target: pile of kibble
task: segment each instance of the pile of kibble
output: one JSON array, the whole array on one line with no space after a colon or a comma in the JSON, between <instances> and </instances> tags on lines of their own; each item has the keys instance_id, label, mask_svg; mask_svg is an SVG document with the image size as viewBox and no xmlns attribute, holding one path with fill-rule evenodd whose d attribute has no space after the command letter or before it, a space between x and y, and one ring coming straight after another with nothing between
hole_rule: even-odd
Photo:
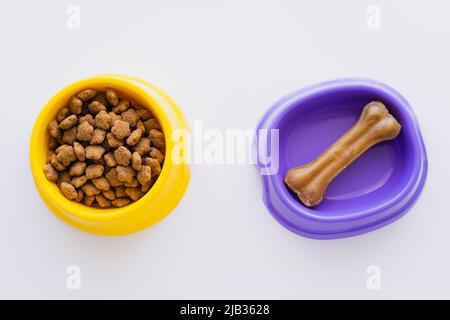
<instances>
[{"instance_id":1,"label":"pile of kibble","mask_svg":"<svg viewBox=\"0 0 450 320\"><path fill-rule=\"evenodd\" d=\"M120 98L114 90L108 89L102 92L91 89L87 89L70 98L68 105L60 110L55 119L50 122L48 129L50 136L48 157L44 172L48 180L56 183L65 197L71 200L83 203L88 206L95 206L103 208L114 207L122 207L142 197L152 186L160 174L164 159L165 147L164 136L158 122L148 108L135 105L125 99Z\"/></svg>"}]
</instances>

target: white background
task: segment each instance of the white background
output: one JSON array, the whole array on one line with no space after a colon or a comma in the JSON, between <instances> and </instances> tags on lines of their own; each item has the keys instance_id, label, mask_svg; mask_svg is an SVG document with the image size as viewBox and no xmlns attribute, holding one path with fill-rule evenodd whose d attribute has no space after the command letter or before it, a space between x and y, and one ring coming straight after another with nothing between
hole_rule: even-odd
<instances>
[{"instance_id":1,"label":"white background","mask_svg":"<svg viewBox=\"0 0 450 320\"><path fill-rule=\"evenodd\" d=\"M446 1L260 1L132 1L0 1L1 158L0 261L0 298L304 298L450 298L450 212L449 208L450 152L449 118L450 82L450 3ZM117 73L142 77L167 91L182 108L191 123L199 119L205 128L253 128L261 115L272 103L287 93L307 85L340 77L361 76L377 79L391 85L408 99L418 116L429 156L429 176L421 198L406 216L385 228L358 237L329 241L309 240L287 231L272 218L262 203L259 176L251 165L221 166L193 165L189 189L178 207L159 224L133 235L113 238L94 236L68 226L53 215L38 196L29 168L29 143L32 127L41 108L54 93L74 81L100 73ZM66 286L66 267L73 264L81 266L81 290L68 290ZM66 7L76 3L81 9L81 30L68 30ZM381 10L381 30L370 30L366 25L367 7L375 3ZM368 265L381 267L381 290L369 290L366 285Z\"/></svg>"}]
</instances>

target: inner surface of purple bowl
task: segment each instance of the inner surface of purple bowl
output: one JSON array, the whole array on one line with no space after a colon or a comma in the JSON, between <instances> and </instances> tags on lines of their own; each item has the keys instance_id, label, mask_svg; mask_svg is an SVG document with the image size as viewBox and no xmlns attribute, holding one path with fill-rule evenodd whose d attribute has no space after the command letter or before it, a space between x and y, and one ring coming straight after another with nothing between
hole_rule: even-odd
<instances>
[{"instance_id":1,"label":"inner surface of purple bowl","mask_svg":"<svg viewBox=\"0 0 450 320\"><path fill-rule=\"evenodd\" d=\"M353 235L379 227L400 216L414 202L421 190L426 176L426 155L417 122L410 106L397 92L385 85L372 80L362 79L345 79L325 83L300 90L282 99L269 110L260 122L258 129L279 129L279 168L276 174L263 176L264 192L264 199L269 210L281 223L297 233L318 238L332 238ZM306 164L315 158L332 144L357 121L364 106L374 100L382 101L402 126L401 132L395 139L381 143L371 148L355 161L331 182L321 203L312 209L304 206L294 193L290 191L284 183L285 174L289 169ZM257 141L259 145L268 141Z\"/></svg>"}]
</instances>

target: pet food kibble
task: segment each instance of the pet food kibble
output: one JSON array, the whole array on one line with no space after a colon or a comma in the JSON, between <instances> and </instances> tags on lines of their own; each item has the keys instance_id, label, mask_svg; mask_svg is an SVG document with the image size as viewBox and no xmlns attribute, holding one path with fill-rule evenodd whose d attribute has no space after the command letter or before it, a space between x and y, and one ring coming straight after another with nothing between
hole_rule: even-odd
<instances>
[{"instance_id":1,"label":"pet food kibble","mask_svg":"<svg viewBox=\"0 0 450 320\"><path fill-rule=\"evenodd\" d=\"M59 127L58 121L54 120L53 120L49 123L48 128L49 132L51 136L57 139L61 139L62 135L62 132L60 128Z\"/></svg>"},{"instance_id":2,"label":"pet food kibble","mask_svg":"<svg viewBox=\"0 0 450 320\"><path fill-rule=\"evenodd\" d=\"M119 120L115 120L111 129L111 131L117 139L123 139L129 136L131 132L129 123L125 121Z\"/></svg>"},{"instance_id":3,"label":"pet food kibble","mask_svg":"<svg viewBox=\"0 0 450 320\"><path fill-rule=\"evenodd\" d=\"M105 130L96 128L98 129L94 129L92 136L92 137L89 143L92 145L101 144L105 140L106 132Z\"/></svg>"},{"instance_id":4,"label":"pet food kibble","mask_svg":"<svg viewBox=\"0 0 450 320\"><path fill-rule=\"evenodd\" d=\"M65 197L88 206L103 208L125 206L139 199L150 190L161 171L161 166L164 160L165 139L159 124L149 109L142 106L137 106L126 99L122 99L114 89L109 88L98 92L93 89L86 89L70 97L65 105L48 125L49 139L45 165L43 169L46 178L57 185Z\"/></svg>"},{"instance_id":5,"label":"pet food kibble","mask_svg":"<svg viewBox=\"0 0 450 320\"><path fill-rule=\"evenodd\" d=\"M136 109L131 108L121 114L121 116L122 120L128 122L130 126L131 127L135 127L137 123L139 120L139 116L135 110Z\"/></svg>"},{"instance_id":6,"label":"pet food kibble","mask_svg":"<svg viewBox=\"0 0 450 320\"><path fill-rule=\"evenodd\" d=\"M96 95L97 94L96 90L92 89L88 89L81 91L77 96L77 98L81 99L83 101L87 101L93 99Z\"/></svg>"},{"instance_id":7,"label":"pet food kibble","mask_svg":"<svg viewBox=\"0 0 450 320\"><path fill-rule=\"evenodd\" d=\"M102 192L103 196L109 200L113 200L117 198L116 197L114 190L110 189L106 190L103 190Z\"/></svg>"},{"instance_id":8,"label":"pet food kibble","mask_svg":"<svg viewBox=\"0 0 450 320\"><path fill-rule=\"evenodd\" d=\"M108 167L112 168L117 166L117 162L116 161L113 153L112 152L108 152L110 153L105 154L103 158L104 158L105 162Z\"/></svg>"},{"instance_id":9,"label":"pet food kibble","mask_svg":"<svg viewBox=\"0 0 450 320\"><path fill-rule=\"evenodd\" d=\"M117 166L116 170L117 172L117 179L122 182L132 182L134 177L135 177L136 173L131 167Z\"/></svg>"},{"instance_id":10,"label":"pet food kibble","mask_svg":"<svg viewBox=\"0 0 450 320\"><path fill-rule=\"evenodd\" d=\"M60 188L63 194L67 199L72 200L73 200L77 198L78 194L75 188L71 184L66 182L62 182Z\"/></svg>"},{"instance_id":11,"label":"pet food kibble","mask_svg":"<svg viewBox=\"0 0 450 320\"><path fill-rule=\"evenodd\" d=\"M140 170L141 169L142 159L139 153L135 151L132 155L132 156L131 160L133 169L138 170Z\"/></svg>"},{"instance_id":12,"label":"pet food kibble","mask_svg":"<svg viewBox=\"0 0 450 320\"><path fill-rule=\"evenodd\" d=\"M56 160L61 163L66 167L76 160L76 158L73 147L65 144L61 146L56 149Z\"/></svg>"},{"instance_id":13,"label":"pet food kibble","mask_svg":"<svg viewBox=\"0 0 450 320\"><path fill-rule=\"evenodd\" d=\"M80 124L79 125L77 129L77 139L81 141L90 141L92 137L94 129L92 125L86 120L87 121L84 121Z\"/></svg>"},{"instance_id":14,"label":"pet food kibble","mask_svg":"<svg viewBox=\"0 0 450 320\"><path fill-rule=\"evenodd\" d=\"M149 166L141 166L141 168L138 172L137 175L137 179L140 184L143 185L150 182L151 180L151 167Z\"/></svg>"},{"instance_id":15,"label":"pet food kibble","mask_svg":"<svg viewBox=\"0 0 450 320\"><path fill-rule=\"evenodd\" d=\"M62 108L58 113L56 117L56 120L59 122L63 121L66 117L70 115L70 111L69 108L65 107L66 108Z\"/></svg>"},{"instance_id":16,"label":"pet food kibble","mask_svg":"<svg viewBox=\"0 0 450 320\"><path fill-rule=\"evenodd\" d=\"M105 106L101 103L97 101L92 101L89 105L88 107L90 112L94 115L95 115L102 111L106 111L107 110Z\"/></svg>"},{"instance_id":17,"label":"pet food kibble","mask_svg":"<svg viewBox=\"0 0 450 320\"><path fill-rule=\"evenodd\" d=\"M117 165L124 166L128 166L131 158L131 153L126 147L122 146L119 147L119 148L114 151L114 155Z\"/></svg>"},{"instance_id":18,"label":"pet food kibble","mask_svg":"<svg viewBox=\"0 0 450 320\"><path fill-rule=\"evenodd\" d=\"M159 130L160 128L160 127L156 119L154 118L152 118L148 120L143 122L143 123L145 127L147 132L149 132L153 129Z\"/></svg>"},{"instance_id":19,"label":"pet food kibble","mask_svg":"<svg viewBox=\"0 0 450 320\"><path fill-rule=\"evenodd\" d=\"M126 142L129 146L133 146L138 143L142 135L142 131L141 129L137 129L133 131L127 139Z\"/></svg>"},{"instance_id":20,"label":"pet food kibble","mask_svg":"<svg viewBox=\"0 0 450 320\"><path fill-rule=\"evenodd\" d=\"M85 148L86 157L87 159L96 160L100 160L105 152L105 150L102 146L96 145L90 145Z\"/></svg>"},{"instance_id":21,"label":"pet food kibble","mask_svg":"<svg viewBox=\"0 0 450 320\"><path fill-rule=\"evenodd\" d=\"M110 188L110 184L106 178L102 176L98 178L96 178L91 180L92 182L98 189L103 190L109 190Z\"/></svg>"},{"instance_id":22,"label":"pet food kibble","mask_svg":"<svg viewBox=\"0 0 450 320\"><path fill-rule=\"evenodd\" d=\"M105 94L108 101L112 106L116 106L117 105L119 100L117 95L115 91L109 88L107 88Z\"/></svg>"},{"instance_id":23,"label":"pet food kibble","mask_svg":"<svg viewBox=\"0 0 450 320\"><path fill-rule=\"evenodd\" d=\"M101 193L101 190L96 187L95 186L92 182L88 181L81 187L85 194L89 196L97 195L97 194Z\"/></svg>"},{"instance_id":24,"label":"pet food kibble","mask_svg":"<svg viewBox=\"0 0 450 320\"><path fill-rule=\"evenodd\" d=\"M93 204L95 200L95 196L93 195L87 196L89 195L85 195L83 199L83 203L88 206L92 206L92 204Z\"/></svg>"},{"instance_id":25,"label":"pet food kibble","mask_svg":"<svg viewBox=\"0 0 450 320\"><path fill-rule=\"evenodd\" d=\"M138 188L126 188L125 191L128 196L134 201L136 201L143 196L143 195L142 191Z\"/></svg>"},{"instance_id":26,"label":"pet food kibble","mask_svg":"<svg viewBox=\"0 0 450 320\"><path fill-rule=\"evenodd\" d=\"M85 162L77 161L71 165L69 172L70 176L79 176L83 174L86 168L86 164Z\"/></svg>"},{"instance_id":27,"label":"pet food kibble","mask_svg":"<svg viewBox=\"0 0 450 320\"><path fill-rule=\"evenodd\" d=\"M104 166L100 164L92 164L88 166L87 166L85 170L87 179L92 179L97 178L101 176L102 176L104 170Z\"/></svg>"},{"instance_id":28,"label":"pet food kibble","mask_svg":"<svg viewBox=\"0 0 450 320\"><path fill-rule=\"evenodd\" d=\"M165 148L164 147L165 145L164 136L161 132L155 129L151 129L149 134L149 138L151 142L152 146L154 146L159 149Z\"/></svg>"},{"instance_id":29,"label":"pet food kibble","mask_svg":"<svg viewBox=\"0 0 450 320\"><path fill-rule=\"evenodd\" d=\"M113 107L112 110L113 112L117 113L121 113L127 110L130 106L130 102L127 100L120 100L117 106Z\"/></svg>"},{"instance_id":30,"label":"pet food kibble","mask_svg":"<svg viewBox=\"0 0 450 320\"><path fill-rule=\"evenodd\" d=\"M161 151L160 151L156 148L152 147L149 153L150 157L155 159L161 164L163 162L164 158L164 156Z\"/></svg>"},{"instance_id":31,"label":"pet food kibble","mask_svg":"<svg viewBox=\"0 0 450 320\"><path fill-rule=\"evenodd\" d=\"M85 174L80 176L74 177L70 180L70 182L75 188L79 188L85 184L88 180L88 179Z\"/></svg>"},{"instance_id":32,"label":"pet food kibble","mask_svg":"<svg viewBox=\"0 0 450 320\"><path fill-rule=\"evenodd\" d=\"M110 128L111 124L111 118L109 114L105 111L100 111L95 117L95 124L97 128L101 128L102 129L107 130Z\"/></svg>"},{"instance_id":33,"label":"pet food kibble","mask_svg":"<svg viewBox=\"0 0 450 320\"><path fill-rule=\"evenodd\" d=\"M149 152L151 149L150 144L150 140L147 138L141 138L134 148L134 150L140 154L142 156Z\"/></svg>"},{"instance_id":34,"label":"pet food kibble","mask_svg":"<svg viewBox=\"0 0 450 320\"><path fill-rule=\"evenodd\" d=\"M109 181L110 185L114 187L121 186L122 184L122 183L118 178L118 176L116 168L112 168L105 176L108 181Z\"/></svg>"},{"instance_id":35,"label":"pet food kibble","mask_svg":"<svg viewBox=\"0 0 450 320\"><path fill-rule=\"evenodd\" d=\"M51 164L46 164L46 165L44 168L44 172L48 180L53 181L51 182L56 182L58 179L59 175L56 169L54 168L53 168Z\"/></svg>"},{"instance_id":36,"label":"pet food kibble","mask_svg":"<svg viewBox=\"0 0 450 320\"><path fill-rule=\"evenodd\" d=\"M112 201L111 203L116 207L123 207L129 204L130 202L130 200L125 198L119 198L117 199Z\"/></svg>"},{"instance_id":37,"label":"pet food kibble","mask_svg":"<svg viewBox=\"0 0 450 320\"><path fill-rule=\"evenodd\" d=\"M83 106L83 101L78 98L74 96L70 99L69 103L69 107L70 111L74 114L79 114L82 112Z\"/></svg>"},{"instance_id":38,"label":"pet food kibble","mask_svg":"<svg viewBox=\"0 0 450 320\"><path fill-rule=\"evenodd\" d=\"M143 109L137 109L136 112L141 120L145 121L149 119L153 116L151 112L147 109L145 108L141 108Z\"/></svg>"},{"instance_id":39,"label":"pet food kibble","mask_svg":"<svg viewBox=\"0 0 450 320\"><path fill-rule=\"evenodd\" d=\"M160 164L157 160L153 158L147 157L145 160L145 165L151 167L151 173L152 177L157 176L160 174L161 170Z\"/></svg>"},{"instance_id":40,"label":"pet food kibble","mask_svg":"<svg viewBox=\"0 0 450 320\"><path fill-rule=\"evenodd\" d=\"M75 154L79 161L84 161L85 159L85 150L83 146L83 145L78 142L74 142L73 145L74 150Z\"/></svg>"},{"instance_id":41,"label":"pet food kibble","mask_svg":"<svg viewBox=\"0 0 450 320\"><path fill-rule=\"evenodd\" d=\"M108 132L106 136L106 138L108 145L112 148L117 148L123 145L123 144L122 140L117 139L111 132Z\"/></svg>"},{"instance_id":42,"label":"pet food kibble","mask_svg":"<svg viewBox=\"0 0 450 320\"><path fill-rule=\"evenodd\" d=\"M95 196L95 198L97 202L101 208L106 208L111 206L111 201L109 200L101 194L99 194Z\"/></svg>"}]
</instances>

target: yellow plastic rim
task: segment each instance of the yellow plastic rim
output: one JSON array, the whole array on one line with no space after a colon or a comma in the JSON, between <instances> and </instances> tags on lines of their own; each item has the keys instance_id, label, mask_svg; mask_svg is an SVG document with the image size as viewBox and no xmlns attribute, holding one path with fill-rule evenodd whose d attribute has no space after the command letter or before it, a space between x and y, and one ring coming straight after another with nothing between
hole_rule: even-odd
<instances>
[{"instance_id":1,"label":"yellow plastic rim","mask_svg":"<svg viewBox=\"0 0 450 320\"><path fill-rule=\"evenodd\" d=\"M170 97L157 88L141 79L119 75L100 75L73 83L60 91L44 106L37 119L33 129L30 144L30 161L32 173L38 190L45 203L55 214L68 223L82 230L101 235L119 235L132 233L141 230L158 222L173 210L183 196L187 188L190 177L189 166L185 163L174 163L171 156L175 145L171 138L174 130L180 129L189 130L187 122L182 112ZM47 129L49 122L54 119L58 111L66 105L71 96L88 87L103 91L106 87L115 88L121 97L125 97L138 104L149 108L158 120L164 133L166 142L166 157L160 176L150 190L139 200L125 207L104 209L88 207L82 204L66 199L61 193L56 184L47 180L43 171L45 165L49 135ZM176 147L182 152L186 152L181 145Z\"/></svg>"}]
</instances>

